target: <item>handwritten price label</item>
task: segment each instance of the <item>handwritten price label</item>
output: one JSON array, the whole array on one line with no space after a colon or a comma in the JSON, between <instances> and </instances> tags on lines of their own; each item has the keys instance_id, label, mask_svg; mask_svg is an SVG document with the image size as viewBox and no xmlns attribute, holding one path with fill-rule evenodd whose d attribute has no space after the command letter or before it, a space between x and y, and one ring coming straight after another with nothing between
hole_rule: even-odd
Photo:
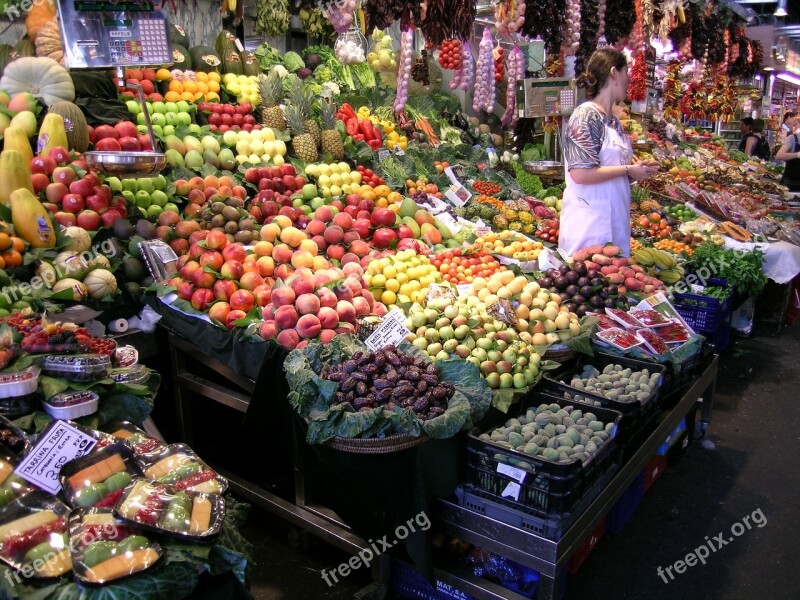
<instances>
[{"instance_id":1,"label":"handwritten price label","mask_svg":"<svg viewBox=\"0 0 800 600\"><path fill-rule=\"evenodd\" d=\"M379 327L364 341L368 348L373 352L390 345L397 345L407 338L411 332L407 329L403 323L405 319L403 312L399 309L394 309L384 316L383 321Z\"/></svg>"}]
</instances>

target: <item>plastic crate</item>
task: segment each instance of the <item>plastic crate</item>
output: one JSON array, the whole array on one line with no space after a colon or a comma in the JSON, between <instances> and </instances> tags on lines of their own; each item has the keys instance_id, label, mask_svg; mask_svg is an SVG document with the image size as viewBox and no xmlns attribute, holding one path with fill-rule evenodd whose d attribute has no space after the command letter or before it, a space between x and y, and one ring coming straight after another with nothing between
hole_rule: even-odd
<instances>
[{"instance_id":1,"label":"plastic crate","mask_svg":"<svg viewBox=\"0 0 800 600\"><path fill-rule=\"evenodd\" d=\"M676 293L673 305L678 313L694 331L705 336L716 349L723 350L728 346L730 338L731 319L734 300L733 292L723 302L718 299L700 295L687 293L681 294ZM727 287L727 281L711 278L708 283L721 287Z\"/></svg>"},{"instance_id":2,"label":"plastic crate","mask_svg":"<svg viewBox=\"0 0 800 600\"><path fill-rule=\"evenodd\" d=\"M607 516L606 528L609 533L620 534L641 503L644 493L645 471L642 471L623 494L617 502L610 510Z\"/></svg>"},{"instance_id":3,"label":"plastic crate","mask_svg":"<svg viewBox=\"0 0 800 600\"><path fill-rule=\"evenodd\" d=\"M435 581L435 587L431 584L411 566L398 560L392 560L390 575L390 588L392 592L404 598L428 600L476 600L474 597L438 580Z\"/></svg>"},{"instance_id":4,"label":"plastic crate","mask_svg":"<svg viewBox=\"0 0 800 600\"><path fill-rule=\"evenodd\" d=\"M667 468L668 464L668 460L666 456L661 456L657 455L653 457L645 468L644 493L646 493L655 481L663 475Z\"/></svg>"},{"instance_id":5,"label":"plastic crate","mask_svg":"<svg viewBox=\"0 0 800 600\"><path fill-rule=\"evenodd\" d=\"M656 454L658 456L666 456L667 453L672 445L676 443L676 442L687 429L686 420L684 417L678 424L659 448Z\"/></svg>"},{"instance_id":6,"label":"plastic crate","mask_svg":"<svg viewBox=\"0 0 800 600\"><path fill-rule=\"evenodd\" d=\"M586 462L558 463L503 447L492 442L480 439L477 429L470 432L468 450L469 481L495 501L515 508L521 506L531 513L541 517L559 517L573 510L588 489L605 474L615 467L617 454L616 430L612 432L609 440ZM530 400L532 407L545 402L549 404L555 403L562 407L575 406L595 413L598 419L605 423L615 423L618 428L621 417L616 411L572 402L568 400L542 395L533 395ZM518 468L519 463L526 463L531 468ZM519 481L518 476L524 476L523 481Z\"/></svg>"},{"instance_id":7,"label":"plastic crate","mask_svg":"<svg viewBox=\"0 0 800 600\"><path fill-rule=\"evenodd\" d=\"M677 370L673 364L668 364L664 372L664 376L661 388L661 396L662 406L670 406L676 403L680 398L679 392L694 382L697 375L706 364L710 357L713 353L714 347L711 343L705 342L699 350L690 358L679 364Z\"/></svg>"},{"instance_id":8,"label":"plastic crate","mask_svg":"<svg viewBox=\"0 0 800 600\"><path fill-rule=\"evenodd\" d=\"M559 517L543 518L529 512L521 504L514 507L504 502L498 502L496 498L469 484L458 486L456 493L459 501L459 505L463 507L500 522L507 524L553 541L558 541L574 522L590 505L610 482L616 473L616 464L614 469L605 474L591 489L587 490L572 513L568 513Z\"/></svg>"},{"instance_id":9,"label":"plastic crate","mask_svg":"<svg viewBox=\"0 0 800 600\"><path fill-rule=\"evenodd\" d=\"M575 574L580 569L606 532L607 523L607 519L603 518L595 529L584 541L581 546L570 559L568 566L569 574Z\"/></svg>"}]
</instances>

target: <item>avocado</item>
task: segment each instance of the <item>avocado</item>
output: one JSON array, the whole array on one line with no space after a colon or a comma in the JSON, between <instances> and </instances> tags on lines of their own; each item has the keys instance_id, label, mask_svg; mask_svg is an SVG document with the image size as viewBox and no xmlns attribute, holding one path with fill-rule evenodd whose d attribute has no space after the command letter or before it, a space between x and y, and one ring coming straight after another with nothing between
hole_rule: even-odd
<instances>
[{"instance_id":1,"label":"avocado","mask_svg":"<svg viewBox=\"0 0 800 600\"><path fill-rule=\"evenodd\" d=\"M140 219L136 224L136 233L146 240L151 240L157 238L156 227L154 224L149 221L145 219Z\"/></svg>"},{"instance_id":2,"label":"avocado","mask_svg":"<svg viewBox=\"0 0 800 600\"><path fill-rule=\"evenodd\" d=\"M128 242L127 247L127 254L138 259L141 258L141 251L139 247L140 242L144 241L143 237L139 235L133 235Z\"/></svg>"},{"instance_id":3,"label":"avocado","mask_svg":"<svg viewBox=\"0 0 800 600\"><path fill-rule=\"evenodd\" d=\"M136 282L130 281L126 282L125 286L128 292L132 298L137 299L141 298L142 292L142 288L140 284Z\"/></svg>"},{"instance_id":4,"label":"avocado","mask_svg":"<svg viewBox=\"0 0 800 600\"><path fill-rule=\"evenodd\" d=\"M113 232L115 237L122 240L126 240L133 236L134 232L134 228L130 221L126 219L117 219L113 225Z\"/></svg>"},{"instance_id":5,"label":"avocado","mask_svg":"<svg viewBox=\"0 0 800 600\"><path fill-rule=\"evenodd\" d=\"M147 275L146 269L142 261L137 258L131 257L126 257L123 261L122 268L123 266L123 273L128 281L141 282Z\"/></svg>"}]
</instances>

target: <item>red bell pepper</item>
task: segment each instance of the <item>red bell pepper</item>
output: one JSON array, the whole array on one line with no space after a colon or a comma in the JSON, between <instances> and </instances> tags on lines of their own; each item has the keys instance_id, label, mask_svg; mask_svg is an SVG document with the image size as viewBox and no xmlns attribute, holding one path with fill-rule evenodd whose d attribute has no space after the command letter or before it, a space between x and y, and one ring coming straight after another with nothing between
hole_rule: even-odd
<instances>
[{"instance_id":1,"label":"red bell pepper","mask_svg":"<svg viewBox=\"0 0 800 600\"><path fill-rule=\"evenodd\" d=\"M340 107L340 111L344 113L347 118L348 119L357 117L356 113L352 107L349 103L343 103Z\"/></svg>"},{"instance_id":2,"label":"red bell pepper","mask_svg":"<svg viewBox=\"0 0 800 600\"><path fill-rule=\"evenodd\" d=\"M351 117L345 122L346 132L349 136L354 136L359 133L359 128L358 121L357 117Z\"/></svg>"},{"instance_id":3,"label":"red bell pepper","mask_svg":"<svg viewBox=\"0 0 800 600\"><path fill-rule=\"evenodd\" d=\"M375 151L379 150L382 146L382 141L378 139L372 138L374 139L371 139L367 142L371 149Z\"/></svg>"},{"instance_id":4,"label":"red bell pepper","mask_svg":"<svg viewBox=\"0 0 800 600\"><path fill-rule=\"evenodd\" d=\"M365 138L363 134L358 133L352 136L356 141L362 142L365 142Z\"/></svg>"},{"instance_id":5,"label":"red bell pepper","mask_svg":"<svg viewBox=\"0 0 800 600\"><path fill-rule=\"evenodd\" d=\"M368 120L364 120L359 122L359 132L363 134L365 138L368 142L374 138L374 135L372 127L372 123Z\"/></svg>"}]
</instances>

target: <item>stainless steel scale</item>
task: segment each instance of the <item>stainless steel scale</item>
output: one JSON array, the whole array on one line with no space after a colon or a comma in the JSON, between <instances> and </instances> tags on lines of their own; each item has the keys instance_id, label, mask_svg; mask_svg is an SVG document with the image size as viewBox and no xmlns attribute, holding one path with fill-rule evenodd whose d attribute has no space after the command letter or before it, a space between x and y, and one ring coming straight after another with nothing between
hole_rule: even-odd
<instances>
[{"instance_id":1,"label":"stainless steel scale","mask_svg":"<svg viewBox=\"0 0 800 600\"><path fill-rule=\"evenodd\" d=\"M69 70L90 69L115 69L118 80L123 83L125 67L158 67L172 64L172 51L167 18L163 12L155 10L152 0L56 0L66 65ZM99 172L120 177L141 177L153 175L163 170L166 165L166 155L160 152L94 152L85 153L88 167ZM157 149L156 141L141 86L128 83L127 87L136 90L142 109L152 148Z\"/></svg>"},{"instance_id":2,"label":"stainless steel scale","mask_svg":"<svg viewBox=\"0 0 800 600\"><path fill-rule=\"evenodd\" d=\"M568 117L574 110L577 104L577 96L574 78L547 78L533 79L529 78L517 82L517 103L520 118L524 119L537 118L544 118L546 123L558 117ZM522 164L526 171L536 174L543 178L563 179L563 165L560 159L561 129L559 126L555 133L554 155L555 161L530 161ZM545 133L545 146L549 147L549 137L553 133Z\"/></svg>"}]
</instances>

